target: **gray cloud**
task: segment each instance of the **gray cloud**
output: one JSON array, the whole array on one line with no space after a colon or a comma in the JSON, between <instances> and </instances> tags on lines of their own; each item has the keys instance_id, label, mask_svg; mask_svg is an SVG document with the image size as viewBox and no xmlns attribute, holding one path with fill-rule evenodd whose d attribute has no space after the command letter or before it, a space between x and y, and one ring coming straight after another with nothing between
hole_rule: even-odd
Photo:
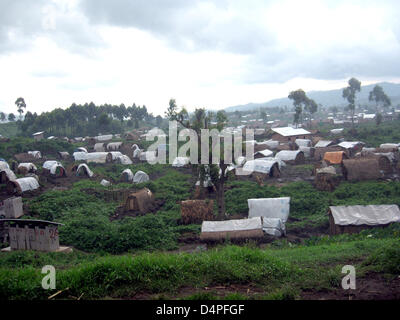
<instances>
[{"instance_id":1,"label":"gray cloud","mask_svg":"<svg viewBox=\"0 0 400 320\"><path fill-rule=\"evenodd\" d=\"M50 38L60 46L70 51L84 53L90 52L90 48L97 47L103 45L102 40L93 27L88 24L85 17L71 11L67 8L52 2L44 0L2 0L0 3L0 54L9 52L20 51L29 49L35 39L40 36Z\"/></svg>"}]
</instances>

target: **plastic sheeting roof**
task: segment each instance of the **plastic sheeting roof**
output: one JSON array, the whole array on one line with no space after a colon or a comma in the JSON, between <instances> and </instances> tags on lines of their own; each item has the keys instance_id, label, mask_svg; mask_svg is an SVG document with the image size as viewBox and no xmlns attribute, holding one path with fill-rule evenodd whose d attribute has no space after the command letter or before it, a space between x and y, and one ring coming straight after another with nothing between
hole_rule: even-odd
<instances>
[{"instance_id":1,"label":"plastic sheeting roof","mask_svg":"<svg viewBox=\"0 0 400 320\"><path fill-rule=\"evenodd\" d=\"M268 157L273 156L273 152L271 150L267 149L263 150L262 150L255 153L254 155L260 154L264 156L264 157Z\"/></svg>"},{"instance_id":2,"label":"plastic sheeting roof","mask_svg":"<svg viewBox=\"0 0 400 320\"><path fill-rule=\"evenodd\" d=\"M257 217L274 218L278 218L285 222L286 222L289 216L290 210L290 197L282 197L280 198L272 198L252 199L248 199L249 214L248 217L250 218Z\"/></svg>"},{"instance_id":3,"label":"plastic sheeting roof","mask_svg":"<svg viewBox=\"0 0 400 320\"><path fill-rule=\"evenodd\" d=\"M201 232L215 232L238 231L244 231L249 230L262 229L262 220L259 216L254 218L244 219L238 219L222 221L203 221L201 229Z\"/></svg>"},{"instance_id":4,"label":"plastic sheeting roof","mask_svg":"<svg viewBox=\"0 0 400 320\"><path fill-rule=\"evenodd\" d=\"M360 144L364 144L361 142L357 141L351 142L345 141L343 142L342 142L338 144L339 146L344 148L347 149L353 148L358 145Z\"/></svg>"},{"instance_id":5,"label":"plastic sheeting roof","mask_svg":"<svg viewBox=\"0 0 400 320\"><path fill-rule=\"evenodd\" d=\"M278 128L272 128L271 130L283 136L291 136L302 135L306 135L311 134L310 132L304 129L300 128L285 127L282 127Z\"/></svg>"},{"instance_id":6,"label":"plastic sheeting roof","mask_svg":"<svg viewBox=\"0 0 400 320\"><path fill-rule=\"evenodd\" d=\"M37 159L43 158L42 157L41 152L39 151L28 151L28 155L29 154L36 158Z\"/></svg>"},{"instance_id":7,"label":"plastic sheeting roof","mask_svg":"<svg viewBox=\"0 0 400 320\"><path fill-rule=\"evenodd\" d=\"M117 160L120 164L127 165L133 164L132 160L126 155L122 155L118 157Z\"/></svg>"},{"instance_id":8,"label":"plastic sheeting roof","mask_svg":"<svg viewBox=\"0 0 400 320\"><path fill-rule=\"evenodd\" d=\"M112 134L110 135L104 135L96 136L95 139L97 141L107 141L112 140L113 136Z\"/></svg>"},{"instance_id":9,"label":"plastic sheeting roof","mask_svg":"<svg viewBox=\"0 0 400 320\"><path fill-rule=\"evenodd\" d=\"M0 171L2 171L6 169L10 169L8 163L4 161L0 161Z\"/></svg>"},{"instance_id":10,"label":"plastic sheeting roof","mask_svg":"<svg viewBox=\"0 0 400 320\"><path fill-rule=\"evenodd\" d=\"M267 141L262 142L256 144L258 145L265 145L269 148L272 149L276 149L279 145L279 141L271 140L269 140Z\"/></svg>"},{"instance_id":11,"label":"plastic sheeting roof","mask_svg":"<svg viewBox=\"0 0 400 320\"><path fill-rule=\"evenodd\" d=\"M311 147L312 143L310 139L296 139L295 142L299 147Z\"/></svg>"},{"instance_id":12,"label":"plastic sheeting roof","mask_svg":"<svg viewBox=\"0 0 400 320\"><path fill-rule=\"evenodd\" d=\"M182 167L189 164L190 163L190 159L187 157L176 157L173 161L172 166L175 167Z\"/></svg>"},{"instance_id":13,"label":"plastic sheeting roof","mask_svg":"<svg viewBox=\"0 0 400 320\"><path fill-rule=\"evenodd\" d=\"M335 152L325 152L323 160L326 161L327 161L332 164L341 164L343 160L343 159L347 158L344 151L337 151Z\"/></svg>"},{"instance_id":14,"label":"plastic sheeting roof","mask_svg":"<svg viewBox=\"0 0 400 320\"><path fill-rule=\"evenodd\" d=\"M333 134L338 134L342 132L343 132L344 129L342 128L336 128L338 129L333 129L329 131Z\"/></svg>"},{"instance_id":15,"label":"plastic sheeting roof","mask_svg":"<svg viewBox=\"0 0 400 320\"><path fill-rule=\"evenodd\" d=\"M94 175L92 171L91 171L87 165L88 164L80 164L77 169L76 174L78 175L79 172L85 168L87 173L88 173L88 176L91 177Z\"/></svg>"},{"instance_id":16,"label":"plastic sheeting roof","mask_svg":"<svg viewBox=\"0 0 400 320\"><path fill-rule=\"evenodd\" d=\"M107 146L107 150L117 150L122 146L122 142L111 142L113 143L109 143Z\"/></svg>"},{"instance_id":17,"label":"plastic sheeting roof","mask_svg":"<svg viewBox=\"0 0 400 320\"><path fill-rule=\"evenodd\" d=\"M140 183L144 182L149 181L149 177L145 172L141 171L137 171L134 176L133 179L133 183Z\"/></svg>"},{"instance_id":18,"label":"plastic sheeting roof","mask_svg":"<svg viewBox=\"0 0 400 320\"><path fill-rule=\"evenodd\" d=\"M380 148L385 149L385 148L388 149L399 149L399 144L391 143L384 143L386 144L382 144L381 143Z\"/></svg>"},{"instance_id":19,"label":"plastic sheeting roof","mask_svg":"<svg viewBox=\"0 0 400 320\"><path fill-rule=\"evenodd\" d=\"M274 164L278 164L279 167L279 162L272 158L270 160L265 159L261 159L251 160L246 162L243 167L243 171L256 172L267 174L269 174Z\"/></svg>"},{"instance_id":20,"label":"plastic sheeting roof","mask_svg":"<svg viewBox=\"0 0 400 320\"><path fill-rule=\"evenodd\" d=\"M31 177L24 177L26 178L21 178L14 181L20 186L22 192L30 191L35 190L39 188L39 184L37 180L35 178Z\"/></svg>"},{"instance_id":21,"label":"plastic sheeting roof","mask_svg":"<svg viewBox=\"0 0 400 320\"><path fill-rule=\"evenodd\" d=\"M132 182L134 177L133 173L130 169L125 169L122 173L121 175L123 175L125 172L128 176L128 181Z\"/></svg>"},{"instance_id":22,"label":"plastic sheeting roof","mask_svg":"<svg viewBox=\"0 0 400 320\"><path fill-rule=\"evenodd\" d=\"M5 170L0 170L1 172L5 172L6 175L10 181L15 181L17 178L14 172L10 169L3 169Z\"/></svg>"},{"instance_id":23,"label":"plastic sheeting roof","mask_svg":"<svg viewBox=\"0 0 400 320\"><path fill-rule=\"evenodd\" d=\"M58 167L64 168L62 164L60 162L56 161L47 161L43 163L43 168L44 168L51 171L50 172L51 174L55 174Z\"/></svg>"},{"instance_id":24,"label":"plastic sheeting roof","mask_svg":"<svg viewBox=\"0 0 400 320\"><path fill-rule=\"evenodd\" d=\"M33 170L37 170L37 167L32 163L20 163L18 166L18 168L23 167L27 169L28 171Z\"/></svg>"},{"instance_id":25,"label":"plastic sheeting roof","mask_svg":"<svg viewBox=\"0 0 400 320\"><path fill-rule=\"evenodd\" d=\"M299 153L303 151L300 150L283 150L279 152L278 152L275 157L283 161L294 161Z\"/></svg>"},{"instance_id":26,"label":"plastic sheeting roof","mask_svg":"<svg viewBox=\"0 0 400 320\"><path fill-rule=\"evenodd\" d=\"M397 205L369 205L365 206L358 205L354 206L331 206L329 207L333 217L336 225L382 225L394 222L400 222L400 211Z\"/></svg>"},{"instance_id":27,"label":"plastic sheeting roof","mask_svg":"<svg viewBox=\"0 0 400 320\"><path fill-rule=\"evenodd\" d=\"M320 140L320 142L319 140L315 146L316 148L323 147L327 147L333 143L333 141L325 140Z\"/></svg>"}]
</instances>

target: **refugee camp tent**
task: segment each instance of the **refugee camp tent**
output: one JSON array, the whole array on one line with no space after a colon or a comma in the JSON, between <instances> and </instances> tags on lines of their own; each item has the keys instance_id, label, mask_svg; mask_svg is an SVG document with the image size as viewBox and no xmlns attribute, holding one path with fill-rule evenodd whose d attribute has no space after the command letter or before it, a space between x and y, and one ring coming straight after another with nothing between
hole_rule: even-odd
<instances>
[{"instance_id":1,"label":"refugee camp tent","mask_svg":"<svg viewBox=\"0 0 400 320\"><path fill-rule=\"evenodd\" d=\"M172 166L175 167L183 167L189 164L190 162L190 158L188 157L176 157L173 161Z\"/></svg>"},{"instance_id":2,"label":"refugee camp tent","mask_svg":"<svg viewBox=\"0 0 400 320\"><path fill-rule=\"evenodd\" d=\"M83 152L88 153L87 149L83 147L78 147L75 152Z\"/></svg>"},{"instance_id":3,"label":"refugee camp tent","mask_svg":"<svg viewBox=\"0 0 400 320\"><path fill-rule=\"evenodd\" d=\"M279 141L272 140L268 140L266 141L257 143L257 147L259 145L264 146L269 149L274 150L279 146Z\"/></svg>"},{"instance_id":4,"label":"refugee camp tent","mask_svg":"<svg viewBox=\"0 0 400 320\"><path fill-rule=\"evenodd\" d=\"M106 163L108 154L107 152L91 152L93 153L88 153L84 155L84 160L88 163Z\"/></svg>"},{"instance_id":5,"label":"refugee camp tent","mask_svg":"<svg viewBox=\"0 0 400 320\"><path fill-rule=\"evenodd\" d=\"M107 150L110 151L115 151L120 150L120 147L121 149L123 143L121 142L112 142L107 145Z\"/></svg>"},{"instance_id":6,"label":"refugee camp tent","mask_svg":"<svg viewBox=\"0 0 400 320\"><path fill-rule=\"evenodd\" d=\"M28 151L28 154L32 155L35 159L41 159L42 157L41 152L39 151Z\"/></svg>"},{"instance_id":7,"label":"refugee camp tent","mask_svg":"<svg viewBox=\"0 0 400 320\"><path fill-rule=\"evenodd\" d=\"M0 171L0 183L3 184L7 183L9 181L13 181L17 179L17 178L13 171L9 169L3 169L1 170Z\"/></svg>"},{"instance_id":8,"label":"refugee camp tent","mask_svg":"<svg viewBox=\"0 0 400 320\"><path fill-rule=\"evenodd\" d=\"M249 174L253 173L253 172L262 174L266 175L270 177L279 177L280 175L280 170L279 163L276 159L272 158L267 158L269 159L259 159L247 161L240 172L244 171L242 172Z\"/></svg>"},{"instance_id":9,"label":"refugee camp tent","mask_svg":"<svg viewBox=\"0 0 400 320\"><path fill-rule=\"evenodd\" d=\"M111 151L113 152L108 152L106 157L106 161L107 163L111 163L116 162L117 159L122 156L122 153L118 151Z\"/></svg>"},{"instance_id":10,"label":"refugee camp tent","mask_svg":"<svg viewBox=\"0 0 400 320\"><path fill-rule=\"evenodd\" d=\"M149 177L145 172L141 171L137 171L134 176L133 181L134 184L142 183L144 182L149 181Z\"/></svg>"},{"instance_id":11,"label":"refugee camp tent","mask_svg":"<svg viewBox=\"0 0 400 320\"><path fill-rule=\"evenodd\" d=\"M399 150L399 144L391 143L384 143L386 144L381 144L380 147L382 149L392 149Z\"/></svg>"},{"instance_id":12,"label":"refugee camp tent","mask_svg":"<svg viewBox=\"0 0 400 320\"><path fill-rule=\"evenodd\" d=\"M6 185L7 191L10 194L19 194L23 193L27 191L31 191L35 190L39 188L39 184L37 180L33 177L23 177L25 178L20 178L12 181L8 181Z\"/></svg>"},{"instance_id":13,"label":"refugee camp tent","mask_svg":"<svg viewBox=\"0 0 400 320\"><path fill-rule=\"evenodd\" d=\"M330 130L331 133L335 135L342 133L344 129L342 128L336 128L338 129L334 129Z\"/></svg>"},{"instance_id":14,"label":"refugee camp tent","mask_svg":"<svg viewBox=\"0 0 400 320\"><path fill-rule=\"evenodd\" d=\"M334 144L334 142L329 140L320 140L315 144L314 148L315 146L315 148L328 147Z\"/></svg>"},{"instance_id":15,"label":"refugee camp tent","mask_svg":"<svg viewBox=\"0 0 400 320\"><path fill-rule=\"evenodd\" d=\"M17 173L22 174L31 173L35 173L37 171L37 167L32 163L20 163L18 166Z\"/></svg>"},{"instance_id":16,"label":"refugee camp tent","mask_svg":"<svg viewBox=\"0 0 400 320\"><path fill-rule=\"evenodd\" d=\"M94 173L91 171L87 165L88 164L79 164L79 165L76 170L76 176L85 176L85 175L89 177L93 177Z\"/></svg>"},{"instance_id":17,"label":"refugee camp tent","mask_svg":"<svg viewBox=\"0 0 400 320\"><path fill-rule=\"evenodd\" d=\"M304 152L303 152L299 150L282 150L275 155L275 157L285 162L285 163L294 164L302 164L306 161L305 160Z\"/></svg>"},{"instance_id":18,"label":"refugee camp tent","mask_svg":"<svg viewBox=\"0 0 400 320\"><path fill-rule=\"evenodd\" d=\"M229 239L241 239L262 238L264 235L262 227L262 217L253 217L255 218L244 219L240 219L220 221L203 221L201 231L200 239L205 241L209 240L214 241Z\"/></svg>"},{"instance_id":19,"label":"refugee camp tent","mask_svg":"<svg viewBox=\"0 0 400 320\"><path fill-rule=\"evenodd\" d=\"M133 174L131 170L132 169L126 169L122 172L120 180L123 182L133 182L134 175Z\"/></svg>"},{"instance_id":20,"label":"refugee camp tent","mask_svg":"<svg viewBox=\"0 0 400 320\"><path fill-rule=\"evenodd\" d=\"M290 197L283 197L279 198L272 198L252 199L248 199L249 214L248 217L251 218L258 217L262 217L263 225L263 229L267 234L279 237L286 234L285 224L289 216L290 210Z\"/></svg>"},{"instance_id":21,"label":"refugee camp tent","mask_svg":"<svg viewBox=\"0 0 400 320\"><path fill-rule=\"evenodd\" d=\"M133 164L132 160L126 155L122 155L118 157L117 158L115 162L120 164L127 165Z\"/></svg>"},{"instance_id":22,"label":"refugee camp tent","mask_svg":"<svg viewBox=\"0 0 400 320\"><path fill-rule=\"evenodd\" d=\"M335 152L326 152L323 159L328 165L333 164L340 164L342 163L344 159L348 159L348 158L344 151L337 151Z\"/></svg>"},{"instance_id":23,"label":"refugee camp tent","mask_svg":"<svg viewBox=\"0 0 400 320\"><path fill-rule=\"evenodd\" d=\"M43 163L43 168L45 171L45 173L49 173L50 175L58 177L66 176L66 172L65 169L61 163L57 161L47 161Z\"/></svg>"},{"instance_id":24,"label":"refugee camp tent","mask_svg":"<svg viewBox=\"0 0 400 320\"><path fill-rule=\"evenodd\" d=\"M152 193L148 188L144 188L134 193L129 194L125 204L125 212L137 212L143 214L145 214L151 211L154 202L154 198Z\"/></svg>"},{"instance_id":25,"label":"refugee camp tent","mask_svg":"<svg viewBox=\"0 0 400 320\"><path fill-rule=\"evenodd\" d=\"M93 148L95 152L104 152L106 151L106 147L105 143L101 142L100 143L96 143L94 146L94 148Z\"/></svg>"},{"instance_id":26,"label":"refugee camp tent","mask_svg":"<svg viewBox=\"0 0 400 320\"><path fill-rule=\"evenodd\" d=\"M298 147L311 147L312 145L312 141L309 139L296 139L295 142Z\"/></svg>"},{"instance_id":27,"label":"refugee camp tent","mask_svg":"<svg viewBox=\"0 0 400 320\"><path fill-rule=\"evenodd\" d=\"M0 161L0 171L7 169L11 169L10 168L7 162L3 161Z\"/></svg>"},{"instance_id":28,"label":"refugee camp tent","mask_svg":"<svg viewBox=\"0 0 400 320\"><path fill-rule=\"evenodd\" d=\"M310 158L314 158L315 150L315 148L311 147L306 147L300 146L299 149L301 151L304 153L305 158L309 159Z\"/></svg>"},{"instance_id":29,"label":"refugee camp tent","mask_svg":"<svg viewBox=\"0 0 400 320\"><path fill-rule=\"evenodd\" d=\"M20 154L15 154L14 157L18 162L28 162L38 160L32 154L24 153L18 153Z\"/></svg>"},{"instance_id":30,"label":"refugee camp tent","mask_svg":"<svg viewBox=\"0 0 400 320\"><path fill-rule=\"evenodd\" d=\"M345 141L340 143L339 142L338 146L344 149L349 157L351 157L355 155L358 152L362 150L364 143L357 141L347 142L349 141Z\"/></svg>"},{"instance_id":31,"label":"refugee camp tent","mask_svg":"<svg viewBox=\"0 0 400 320\"><path fill-rule=\"evenodd\" d=\"M198 224L208 220L213 220L214 217L213 212L213 204L214 204L213 200L187 200L181 202L181 218L182 224Z\"/></svg>"},{"instance_id":32,"label":"refugee camp tent","mask_svg":"<svg viewBox=\"0 0 400 320\"><path fill-rule=\"evenodd\" d=\"M367 205L365 206L359 205L353 206L329 206L330 234L333 235L347 233L357 233L364 229L367 229L373 227L383 227L393 223L400 222L400 211L397 205Z\"/></svg>"},{"instance_id":33,"label":"refugee camp tent","mask_svg":"<svg viewBox=\"0 0 400 320\"><path fill-rule=\"evenodd\" d=\"M113 139L113 135L111 134L109 135L101 135L94 137L97 142L103 142L108 141Z\"/></svg>"},{"instance_id":34,"label":"refugee camp tent","mask_svg":"<svg viewBox=\"0 0 400 320\"><path fill-rule=\"evenodd\" d=\"M136 144L134 144L131 146L132 150L140 149L138 145Z\"/></svg>"},{"instance_id":35,"label":"refugee camp tent","mask_svg":"<svg viewBox=\"0 0 400 320\"><path fill-rule=\"evenodd\" d=\"M70 158L70 154L67 152L59 152L57 153L60 159L64 160L68 160Z\"/></svg>"},{"instance_id":36,"label":"refugee camp tent","mask_svg":"<svg viewBox=\"0 0 400 320\"><path fill-rule=\"evenodd\" d=\"M263 149L265 150L258 151L255 153L254 154L254 158L257 158L255 159L262 157L272 157L273 155L273 151L267 149Z\"/></svg>"},{"instance_id":37,"label":"refugee camp tent","mask_svg":"<svg viewBox=\"0 0 400 320\"><path fill-rule=\"evenodd\" d=\"M104 179L101 179L103 180L99 183L102 185L106 187L110 186L112 184L110 182Z\"/></svg>"},{"instance_id":38,"label":"refugee camp tent","mask_svg":"<svg viewBox=\"0 0 400 320\"><path fill-rule=\"evenodd\" d=\"M134 149L132 155L134 159L140 159L141 153L142 153L140 149L138 148L136 149Z\"/></svg>"},{"instance_id":39,"label":"refugee camp tent","mask_svg":"<svg viewBox=\"0 0 400 320\"><path fill-rule=\"evenodd\" d=\"M343 160L343 175L347 181L352 181L376 180L383 177L384 175L379 166L379 158L358 158L356 159L351 159Z\"/></svg>"}]
</instances>

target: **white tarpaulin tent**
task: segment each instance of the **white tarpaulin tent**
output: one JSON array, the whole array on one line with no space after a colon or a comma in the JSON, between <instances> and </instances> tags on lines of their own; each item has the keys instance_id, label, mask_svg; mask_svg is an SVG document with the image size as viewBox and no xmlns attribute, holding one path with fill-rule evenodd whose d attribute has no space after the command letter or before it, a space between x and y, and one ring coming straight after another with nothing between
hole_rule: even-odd
<instances>
[{"instance_id":1,"label":"white tarpaulin tent","mask_svg":"<svg viewBox=\"0 0 400 320\"><path fill-rule=\"evenodd\" d=\"M134 159L140 158L141 150L138 148L137 148L133 150L133 158L136 158Z\"/></svg>"},{"instance_id":2,"label":"white tarpaulin tent","mask_svg":"<svg viewBox=\"0 0 400 320\"><path fill-rule=\"evenodd\" d=\"M122 172L121 176L122 176L126 177L126 182L133 182L134 176L131 170L130 169L126 169Z\"/></svg>"},{"instance_id":3,"label":"white tarpaulin tent","mask_svg":"<svg viewBox=\"0 0 400 320\"><path fill-rule=\"evenodd\" d=\"M15 181L17 178L14 172L10 169L4 169L0 170L0 172L4 172L6 176L6 180L7 179L10 181Z\"/></svg>"},{"instance_id":4,"label":"white tarpaulin tent","mask_svg":"<svg viewBox=\"0 0 400 320\"><path fill-rule=\"evenodd\" d=\"M123 155L121 152L117 151L111 151L113 152L109 152L106 154L110 157L109 155L111 155L112 162L114 162L120 157Z\"/></svg>"},{"instance_id":5,"label":"white tarpaulin tent","mask_svg":"<svg viewBox=\"0 0 400 320\"><path fill-rule=\"evenodd\" d=\"M243 171L252 172L256 172L266 174L270 174L271 168L275 165L273 164L278 164L278 168L279 167L279 163L276 159L272 158L267 158L269 159L261 159L251 160L246 162L243 167Z\"/></svg>"},{"instance_id":6,"label":"white tarpaulin tent","mask_svg":"<svg viewBox=\"0 0 400 320\"><path fill-rule=\"evenodd\" d=\"M285 224L289 216L290 210L290 197L282 197L280 198L272 198L252 199L248 199L249 214L248 216L249 218L258 217L263 217L263 223L265 226L264 231L270 235L279 236L286 233Z\"/></svg>"},{"instance_id":7,"label":"white tarpaulin tent","mask_svg":"<svg viewBox=\"0 0 400 320\"><path fill-rule=\"evenodd\" d=\"M79 147L75 150L77 150L77 152L83 152L88 153L87 149L83 147Z\"/></svg>"},{"instance_id":8,"label":"white tarpaulin tent","mask_svg":"<svg viewBox=\"0 0 400 320\"><path fill-rule=\"evenodd\" d=\"M296 139L295 142L297 145L297 146L302 147L311 147L312 145L312 143L310 139Z\"/></svg>"},{"instance_id":9,"label":"white tarpaulin tent","mask_svg":"<svg viewBox=\"0 0 400 320\"><path fill-rule=\"evenodd\" d=\"M301 151L305 154L303 155L307 158L310 158L311 157L311 153L313 149L311 147L307 147L301 146L299 147L299 151Z\"/></svg>"},{"instance_id":10,"label":"white tarpaulin tent","mask_svg":"<svg viewBox=\"0 0 400 320\"><path fill-rule=\"evenodd\" d=\"M176 157L173 161L172 166L175 167L182 167L189 164L190 160L188 157Z\"/></svg>"},{"instance_id":11,"label":"white tarpaulin tent","mask_svg":"<svg viewBox=\"0 0 400 320\"><path fill-rule=\"evenodd\" d=\"M295 161L297 156L300 152L303 152L300 150L283 150L279 152L275 155L276 158L281 160L284 161Z\"/></svg>"},{"instance_id":12,"label":"white tarpaulin tent","mask_svg":"<svg viewBox=\"0 0 400 320\"><path fill-rule=\"evenodd\" d=\"M256 218L244 219L240 219L221 221L203 221L201 231L200 239L205 240L222 240L227 238L234 239L259 238L263 238L262 221L262 217L254 217Z\"/></svg>"},{"instance_id":13,"label":"white tarpaulin tent","mask_svg":"<svg viewBox=\"0 0 400 320\"><path fill-rule=\"evenodd\" d=\"M335 134L339 134L342 133L344 129L342 128L336 128L338 129L334 129L330 130L331 133L337 135Z\"/></svg>"},{"instance_id":14,"label":"white tarpaulin tent","mask_svg":"<svg viewBox=\"0 0 400 320\"><path fill-rule=\"evenodd\" d=\"M264 145L268 148L273 150L277 148L278 148L279 144L280 144L279 141L271 140L266 141L257 143L257 145Z\"/></svg>"},{"instance_id":15,"label":"white tarpaulin tent","mask_svg":"<svg viewBox=\"0 0 400 320\"><path fill-rule=\"evenodd\" d=\"M92 171L91 171L87 165L88 164L79 164L78 169L77 167L76 175L79 176L83 170L83 172L87 171L86 172L89 177L92 177L94 175Z\"/></svg>"},{"instance_id":16,"label":"white tarpaulin tent","mask_svg":"<svg viewBox=\"0 0 400 320\"><path fill-rule=\"evenodd\" d=\"M101 142L108 141L113 139L113 135L112 134L110 135L102 135L94 137L96 141Z\"/></svg>"},{"instance_id":17,"label":"white tarpaulin tent","mask_svg":"<svg viewBox=\"0 0 400 320\"><path fill-rule=\"evenodd\" d=\"M6 169L10 169L8 163L3 161L0 161L0 171L2 171Z\"/></svg>"},{"instance_id":18,"label":"white tarpaulin tent","mask_svg":"<svg viewBox=\"0 0 400 320\"><path fill-rule=\"evenodd\" d=\"M35 159L39 159L42 158L41 152L39 151L28 151L28 154L32 155Z\"/></svg>"},{"instance_id":19,"label":"white tarpaulin tent","mask_svg":"<svg viewBox=\"0 0 400 320\"><path fill-rule=\"evenodd\" d=\"M21 163L18 165L18 169L23 168L24 168L28 171L37 171L37 167L32 163Z\"/></svg>"},{"instance_id":20,"label":"white tarpaulin tent","mask_svg":"<svg viewBox=\"0 0 400 320\"><path fill-rule=\"evenodd\" d=\"M137 171L134 176L133 179L133 183L138 184L138 183L142 183L148 181L149 181L149 177L145 172L141 171Z\"/></svg>"},{"instance_id":21,"label":"white tarpaulin tent","mask_svg":"<svg viewBox=\"0 0 400 320\"><path fill-rule=\"evenodd\" d=\"M111 142L113 143L109 143L107 146L107 150L111 151L115 151L120 149L122 145L122 142Z\"/></svg>"},{"instance_id":22,"label":"white tarpaulin tent","mask_svg":"<svg viewBox=\"0 0 400 320\"><path fill-rule=\"evenodd\" d=\"M383 225L395 222L400 222L400 211L397 205L368 205L366 206L357 205L353 206L330 206L330 211L332 214L335 224L344 226L349 225Z\"/></svg>"},{"instance_id":23,"label":"white tarpaulin tent","mask_svg":"<svg viewBox=\"0 0 400 320\"><path fill-rule=\"evenodd\" d=\"M103 143L96 143L94 146L94 151L97 152L104 152L105 150L105 144Z\"/></svg>"},{"instance_id":24,"label":"white tarpaulin tent","mask_svg":"<svg viewBox=\"0 0 400 320\"><path fill-rule=\"evenodd\" d=\"M104 179L99 183L102 185L106 187L110 186L112 184L110 182Z\"/></svg>"},{"instance_id":25,"label":"white tarpaulin tent","mask_svg":"<svg viewBox=\"0 0 400 320\"><path fill-rule=\"evenodd\" d=\"M132 160L126 155L122 155L117 158L116 162L124 165L128 165L133 164Z\"/></svg>"},{"instance_id":26,"label":"white tarpaulin tent","mask_svg":"<svg viewBox=\"0 0 400 320\"><path fill-rule=\"evenodd\" d=\"M345 141L338 144L338 146L339 146L346 149L350 149L355 147L360 144L364 144L364 143L357 141L351 142Z\"/></svg>"},{"instance_id":27,"label":"white tarpaulin tent","mask_svg":"<svg viewBox=\"0 0 400 320\"><path fill-rule=\"evenodd\" d=\"M327 140L320 140L316 143L315 148L326 147L327 147L333 144L333 141Z\"/></svg>"},{"instance_id":28,"label":"white tarpaulin tent","mask_svg":"<svg viewBox=\"0 0 400 320\"><path fill-rule=\"evenodd\" d=\"M399 145L394 143L383 143L385 144L381 144L380 147L380 148L385 149L397 149L397 150L399 149Z\"/></svg>"},{"instance_id":29,"label":"white tarpaulin tent","mask_svg":"<svg viewBox=\"0 0 400 320\"><path fill-rule=\"evenodd\" d=\"M37 180L33 177L24 177L26 178L21 178L14 181L19 185L21 192L23 192L35 190L39 188L39 184Z\"/></svg>"},{"instance_id":30,"label":"white tarpaulin tent","mask_svg":"<svg viewBox=\"0 0 400 320\"><path fill-rule=\"evenodd\" d=\"M270 149L267 149L259 151L255 153L254 152L254 156L261 155L264 157L269 157L273 156L273 151L269 150Z\"/></svg>"},{"instance_id":31,"label":"white tarpaulin tent","mask_svg":"<svg viewBox=\"0 0 400 320\"><path fill-rule=\"evenodd\" d=\"M107 154L109 153L105 152L94 152L92 153L88 153L87 152L85 162L86 160L89 164L90 162L97 163L104 163L106 162Z\"/></svg>"},{"instance_id":32,"label":"white tarpaulin tent","mask_svg":"<svg viewBox=\"0 0 400 320\"><path fill-rule=\"evenodd\" d=\"M61 163L57 161L51 161L51 160L43 163L43 168L49 170L51 174L56 174L57 168L60 167L64 169L65 172L65 169Z\"/></svg>"},{"instance_id":33,"label":"white tarpaulin tent","mask_svg":"<svg viewBox=\"0 0 400 320\"><path fill-rule=\"evenodd\" d=\"M148 151L144 152L140 152L139 157L140 160L142 161L146 161L150 162L155 161L156 157L156 151Z\"/></svg>"}]
</instances>

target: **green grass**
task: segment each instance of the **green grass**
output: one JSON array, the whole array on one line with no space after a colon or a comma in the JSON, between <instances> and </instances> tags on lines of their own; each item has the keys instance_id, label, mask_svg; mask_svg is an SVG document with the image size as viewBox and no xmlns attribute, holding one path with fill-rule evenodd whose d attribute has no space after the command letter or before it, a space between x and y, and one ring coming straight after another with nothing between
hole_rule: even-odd
<instances>
[{"instance_id":1,"label":"green grass","mask_svg":"<svg viewBox=\"0 0 400 320\"><path fill-rule=\"evenodd\" d=\"M1 123L0 126L0 135L4 136L2 137L11 138L17 136L19 132L18 127L16 122L9 122L7 123Z\"/></svg>"}]
</instances>

